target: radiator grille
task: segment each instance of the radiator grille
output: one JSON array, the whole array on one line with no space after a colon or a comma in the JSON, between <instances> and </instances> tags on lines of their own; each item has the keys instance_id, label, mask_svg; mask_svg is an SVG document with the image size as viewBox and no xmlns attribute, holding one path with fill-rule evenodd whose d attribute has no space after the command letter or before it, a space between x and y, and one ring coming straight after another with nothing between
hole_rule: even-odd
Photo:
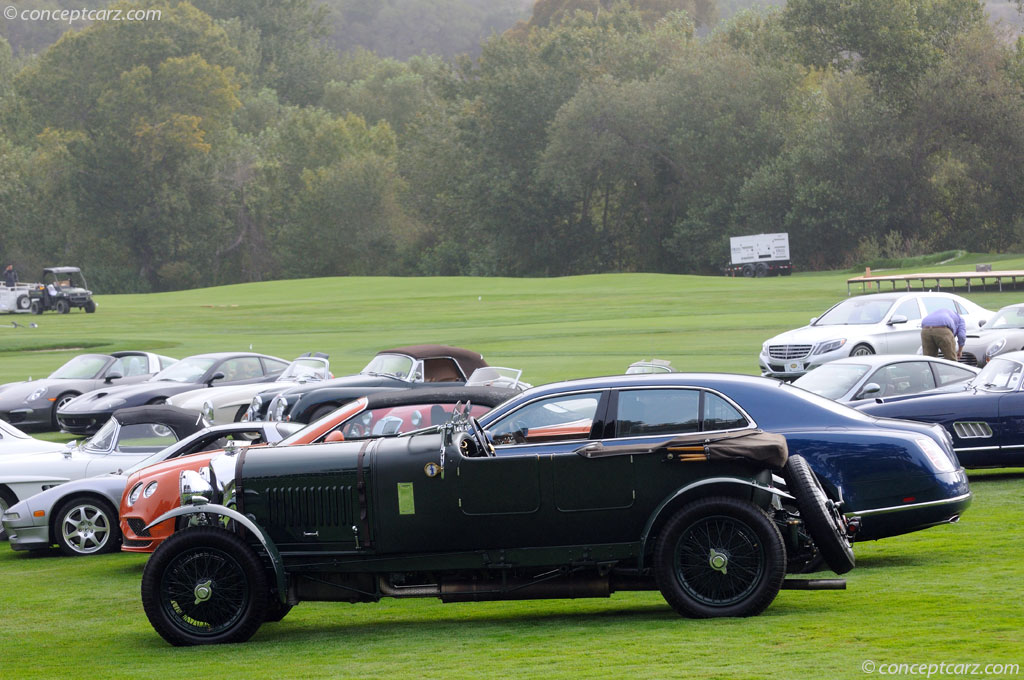
<instances>
[{"instance_id":1,"label":"radiator grille","mask_svg":"<svg viewBox=\"0 0 1024 680\"><path fill-rule=\"evenodd\" d=\"M146 524L142 518L136 517L127 517L126 522L131 530L136 536L143 537L150 537L151 535L149 531L145 528Z\"/></svg>"},{"instance_id":2,"label":"radiator grille","mask_svg":"<svg viewBox=\"0 0 1024 680\"><path fill-rule=\"evenodd\" d=\"M978 361L976 355L970 352L962 352L959 362L965 364L973 366L978 366Z\"/></svg>"},{"instance_id":3,"label":"radiator grille","mask_svg":"<svg viewBox=\"0 0 1024 680\"><path fill-rule=\"evenodd\" d=\"M983 421L962 421L954 423L954 430L960 439L992 438L993 433L989 425Z\"/></svg>"},{"instance_id":4,"label":"radiator grille","mask_svg":"<svg viewBox=\"0 0 1024 680\"><path fill-rule=\"evenodd\" d=\"M277 487L267 489L266 496L269 522L273 525L297 527L350 527L354 522L353 509L354 487L347 486L336 486Z\"/></svg>"},{"instance_id":5,"label":"radiator grille","mask_svg":"<svg viewBox=\"0 0 1024 680\"><path fill-rule=\"evenodd\" d=\"M770 345L768 349L769 356L774 359L784 360L797 359L807 356L811 350L812 345Z\"/></svg>"}]
</instances>

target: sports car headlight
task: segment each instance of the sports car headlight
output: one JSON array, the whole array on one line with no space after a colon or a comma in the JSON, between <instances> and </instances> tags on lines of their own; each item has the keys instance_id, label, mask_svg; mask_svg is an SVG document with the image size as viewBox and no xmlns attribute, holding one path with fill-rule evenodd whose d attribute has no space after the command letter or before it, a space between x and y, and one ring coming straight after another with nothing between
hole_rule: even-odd
<instances>
[{"instance_id":1,"label":"sports car headlight","mask_svg":"<svg viewBox=\"0 0 1024 680\"><path fill-rule=\"evenodd\" d=\"M846 339L842 338L821 342L815 350L813 354L822 354L834 351L840 348L846 344Z\"/></svg>"},{"instance_id":2,"label":"sports car headlight","mask_svg":"<svg viewBox=\"0 0 1024 680\"><path fill-rule=\"evenodd\" d=\"M417 427L421 424L422 420L422 414L418 409L411 414L410 419L411 424L415 427Z\"/></svg>"},{"instance_id":3,"label":"sports car headlight","mask_svg":"<svg viewBox=\"0 0 1024 680\"><path fill-rule=\"evenodd\" d=\"M271 419L279 421L284 420L284 418L288 405L286 400L282 398L275 398L271 403L270 407L271 413Z\"/></svg>"},{"instance_id":4,"label":"sports car headlight","mask_svg":"<svg viewBox=\"0 0 1024 680\"><path fill-rule=\"evenodd\" d=\"M991 357L999 353L1006 345L1006 339L1007 338L1003 337L988 346L985 353L987 357Z\"/></svg>"},{"instance_id":5,"label":"sports car headlight","mask_svg":"<svg viewBox=\"0 0 1024 680\"><path fill-rule=\"evenodd\" d=\"M154 481L146 485L142 494L144 498L149 498L154 494L157 489L158 485L158 481Z\"/></svg>"},{"instance_id":6,"label":"sports car headlight","mask_svg":"<svg viewBox=\"0 0 1024 680\"><path fill-rule=\"evenodd\" d=\"M140 482L133 487L128 496L128 505L129 507L133 506L138 499L143 488L143 484Z\"/></svg>"},{"instance_id":7,"label":"sports car headlight","mask_svg":"<svg viewBox=\"0 0 1024 680\"><path fill-rule=\"evenodd\" d=\"M202 403L201 411L204 417L211 422L215 421L214 420L214 408L212 404L208 399Z\"/></svg>"},{"instance_id":8,"label":"sports car headlight","mask_svg":"<svg viewBox=\"0 0 1024 680\"><path fill-rule=\"evenodd\" d=\"M44 396L47 391L47 387L40 387L34 391L28 396L27 401L33 401L38 399Z\"/></svg>"},{"instance_id":9,"label":"sports car headlight","mask_svg":"<svg viewBox=\"0 0 1024 680\"><path fill-rule=\"evenodd\" d=\"M16 512L9 511L4 513L0 519L4 521L10 522L15 521L20 519L20 513Z\"/></svg>"},{"instance_id":10,"label":"sports car headlight","mask_svg":"<svg viewBox=\"0 0 1024 680\"><path fill-rule=\"evenodd\" d=\"M769 344L767 341L763 343L761 353L767 355L769 350L768 349Z\"/></svg>"},{"instance_id":11,"label":"sports car headlight","mask_svg":"<svg viewBox=\"0 0 1024 680\"><path fill-rule=\"evenodd\" d=\"M953 472L955 467L951 459L933 439L921 437L915 440L935 468L939 472Z\"/></svg>"}]
</instances>

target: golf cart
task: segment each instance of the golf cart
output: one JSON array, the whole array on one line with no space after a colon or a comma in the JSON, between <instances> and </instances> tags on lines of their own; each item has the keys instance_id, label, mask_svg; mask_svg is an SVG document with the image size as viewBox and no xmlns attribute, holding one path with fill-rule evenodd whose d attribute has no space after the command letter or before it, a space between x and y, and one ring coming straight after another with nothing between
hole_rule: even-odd
<instances>
[{"instance_id":1,"label":"golf cart","mask_svg":"<svg viewBox=\"0 0 1024 680\"><path fill-rule=\"evenodd\" d=\"M54 310L62 314L68 313L72 307L83 308L88 314L96 311L96 305L92 298L92 293L89 289L79 267L52 267L43 269L42 282L29 289L31 312L40 315L43 311Z\"/></svg>"}]
</instances>

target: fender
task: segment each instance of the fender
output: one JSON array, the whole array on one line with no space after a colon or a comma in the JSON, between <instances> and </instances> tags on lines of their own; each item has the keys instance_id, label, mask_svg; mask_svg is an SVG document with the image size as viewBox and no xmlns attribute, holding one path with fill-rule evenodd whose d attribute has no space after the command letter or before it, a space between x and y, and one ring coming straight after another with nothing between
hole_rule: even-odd
<instances>
[{"instance_id":1,"label":"fender","mask_svg":"<svg viewBox=\"0 0 1024 680\"><path fill-rule=\"evenodd\" d=\"M638 565L639 570L645 568L644 560L652 528L667 506L671 504L678 499L699 488L708 485L731 484L767 492L784 499L795 500L793 496L788 493L774 487L761 484L753 480L733 477L715 477L697 481L679 489L664 499L652 513L646 523L642 534L640 538L641 546Z\"/></svg>"},{"instance_id":2,"label":"fender","mask_svg":"<svg viewBox=\"0 0 1024 680\"><path fill-rule=\"evenodd\" d=\"M169 519L194 514L213 514L229 518L239 523L255 535L270 558L274 572L279 598L283 605L286 600L286 579L280 554L274 543L260 527L247 517L233 509L220 505L203 502L193 502L193 504L177 507L165 513L148 524L146 530Z\"/></svg>"}]
</instances>

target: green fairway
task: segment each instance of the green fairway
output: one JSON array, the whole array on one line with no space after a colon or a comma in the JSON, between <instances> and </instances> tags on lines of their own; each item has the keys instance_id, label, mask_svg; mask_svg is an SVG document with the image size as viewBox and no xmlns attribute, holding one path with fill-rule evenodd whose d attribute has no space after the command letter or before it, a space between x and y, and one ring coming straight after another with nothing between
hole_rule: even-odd
<instances>
[{"instance_id":1,"label":"green fairway","mask_svg":"<svg viewBox=\"0 0 1024 680\"><path fill-rule=\"evenodd\" d=\"M751 619L689 620L678 617L657 593L620 593L608 599L446 604L433 600L385 600L377 604L302 603L280 623L264 625L249 644L175 650L154 633L141 608L139 585L145 555L120 554L77 559L16 553L0 543L0 612L4 627L0 678L166 678L190 676L257 678L856 678L900 672L889 664L979 664L978 673L932 673L931 677L1021 677L1024 673L984 673L986 664L1024 664L1024 591L1019 574L1024 521L1024 470L972 472L973 504L960 523L855 546L859 566L848 575L848 591L783 591L763 615ZM211 351L251 349L289 359L306 350L329 352L335 376L357 371L381 348L434 341L479 350L491 364L523 368L523 379L536 384L562 379L623 372L630 362L651 356L671 360L676 369L756 373L760 345L773 334L801 325L847 295L845 272L765 279L630 274L541 279L413 278L342 278L271 282L151 295L97 296L98 313L0 317L0 382L44 376L78 352L146 348L176 357ZM1024 299L1022 292L976 292L966 296L992 310ZM1024 260L993 261L994 269L1024 269ZM930 271L974 269L962 262L926 268ZM39 328L4 328L12 320Z\"/></svg>"}]
</instances>

